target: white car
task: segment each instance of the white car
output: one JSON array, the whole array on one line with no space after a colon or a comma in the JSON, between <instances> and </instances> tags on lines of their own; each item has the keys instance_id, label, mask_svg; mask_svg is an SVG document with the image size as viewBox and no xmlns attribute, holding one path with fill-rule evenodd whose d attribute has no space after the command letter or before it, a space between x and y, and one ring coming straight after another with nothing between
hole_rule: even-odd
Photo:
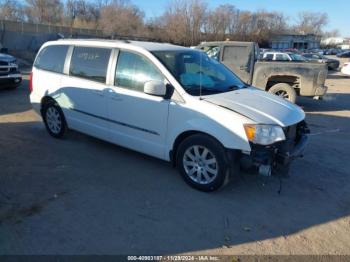
<instances>
[{"instance_id":1,"label":"white car","mask_svg":"<svg viewBox=\"0 0 350 262\"><path fill-rule=\"evenodd\" d=\"M236 175L241 164L256 167L262 175L271 175L271 170L277 166L286 165L294 158L301 155L307 138L306 134L305 114L299 107L281 98L247 85L223 65L212 59L201 51L168 44L126 41L90 40L67 40L46 42L39 51L34 63L30 80L30 99L34 108L42 117L49 134L57 138L62 137L68 128L174 163L187 183L200 190L211 191L218 189L227 182L230 175Z\"/></svg>"},{"instance_id":2,"label":"white car","mask_svg":"<svg viewBox=\"0 0 350 262\"><path fill-rule=\"evenodd\" d=\"M348 63L344 63L344 65L342 67L341 72L346 75L350 75L350 62L346 62Z\"/></svg>"},{"instance_id":3,"label":"white car","mask_svg":"<svg viewBox=\"0 0 350 262\"><path fill-rule=\"evenodd\" d=\"M290 52L264 52L262 58L263 60L272 61L290 61L305 62L308 60L302 56L302 55Z\"/></svg>"}]
</instances>

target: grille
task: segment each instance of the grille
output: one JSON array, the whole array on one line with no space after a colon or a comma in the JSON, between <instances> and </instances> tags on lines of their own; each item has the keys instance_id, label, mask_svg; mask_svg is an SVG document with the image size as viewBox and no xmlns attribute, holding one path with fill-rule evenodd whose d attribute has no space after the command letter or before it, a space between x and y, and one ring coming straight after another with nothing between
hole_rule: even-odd
<instances>
[{"instance_id":1,"label":"grille","mask_svg":"<svg viewBox=\"0 0 350 262\"><path fill-rule=\"evenodd\" d=\"M289 152L295 145L298 141L298 124L293 125L289 126L283 129L285 134L286 140L281 143L280 146L279 151L282 152Z\"/></svg>"},{"instance_id":2,"label":"grille","mask_svg":"<svg viewBox=\"0 0 350 262\"><path fill-rule=\"evenodd\" d=\"M296 139L297 131L297 125L294 125L287 127L287 129L285 133L286 133L285 136L286 134L286 139L291 140L295 141L294 140Z\"/></svg>"},{"instance_id":3,"label":"grille","mask_svg":"<svg viewBox=\"0 0 350 262\"><path fill-rule=\"evenodd\" d=\"M9 63L4 61L0 61L0 66L8 66Z\"/></svg>"}]
</instances>

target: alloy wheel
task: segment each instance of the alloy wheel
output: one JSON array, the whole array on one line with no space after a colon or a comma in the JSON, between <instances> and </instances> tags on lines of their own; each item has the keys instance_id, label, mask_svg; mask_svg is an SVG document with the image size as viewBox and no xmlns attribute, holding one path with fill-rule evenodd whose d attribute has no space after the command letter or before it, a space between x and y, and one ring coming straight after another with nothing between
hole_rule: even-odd
<instances>
[{"instance_id":1,"label":"alloy wheel","mask_svg":"<svg viewBox=\"0 0 350 262\"><path fill-rule=\"evenodd\" d=\"M279 90L281 91L278 91L274 94L285 99L289 99L289 96L287 92L283 90Z\"/></svg>"},{"instance_id":2,"label":"alloy wheel","mask_svg":"<svg viewBox=\"0 0 350 262\"><path fill-rule=\"evenodd\" d=\"M188 148L185 152L183 158L183 165L186 173L190 179L197 183L202 184L209 184L215 179L218 174L218 163L216 158L214 154L207 148L203 146L195 145Z\"/></svg>"},{"instance_id":3,"label":"alloy wheel","mask_svg":"<svg viewBox=\"0 0 350 262\"><path fill-rule=\"evenodd\" d=\"M46 114L46 122L48 127L52 133L57 134L61 131L62 125L62 120L59 112L55 107L51 106L47 109Z\"/></svg>"}]
</instances>

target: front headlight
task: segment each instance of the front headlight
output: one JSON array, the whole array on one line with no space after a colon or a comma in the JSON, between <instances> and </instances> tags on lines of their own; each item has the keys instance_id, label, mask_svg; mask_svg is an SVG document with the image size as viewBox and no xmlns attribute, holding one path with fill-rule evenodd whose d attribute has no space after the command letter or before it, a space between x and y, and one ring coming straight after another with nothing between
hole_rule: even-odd
<instances>
[{"instance_id":1,"label":"front headlight","mask_svg":"<svg viewBox=\"0 0 350 262\"><path fill-rule=\"evenodd\" d=\"M279 141L282 141L286 139L283 130L280 126L275 125L249 124L245 124L244 127L247 137L249 141L255 144L265 145L269 145Z\"/></svg>"},{"instance_id":2,"label":"front headlight","mask_svg":"<svg viewBox=\"0 0 350 262\"><path fill-rule=\"evenodd\" d=\"M19 66L15 63L11 62L9 64L10 67L17 67Z\"/></svg>"}]
</instances>

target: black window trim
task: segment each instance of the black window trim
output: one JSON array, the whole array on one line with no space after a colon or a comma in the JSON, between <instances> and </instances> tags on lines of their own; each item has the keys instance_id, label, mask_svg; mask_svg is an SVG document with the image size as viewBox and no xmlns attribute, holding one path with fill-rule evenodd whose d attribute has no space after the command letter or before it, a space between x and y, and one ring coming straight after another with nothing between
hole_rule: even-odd
<instances>
[{"instance_id":1,"label":"black window trim","mask_svg":"<svg viewBox=\"0 0 350 262\"><path fill-rule=\"evenodd\" d=\"M84 45L74 44L76 45L71 45L71 50L69 58L66 60L67 64L67 68L65 68L67 71L67 76L80 79L87 81L91 81L91 82L100 84L104 85L108 85L108 81L109 69L111 61L113 58L113 52L114 48L112 47L108 47L92 45ZM74 53L74 49L77 47L90 48L102 49L106 49L111 51L110 54L107 67L106 73L106 77L105 82L102 82L91 79L86 78L74 75L71 75L70 71L72 59Z\"/></svg>"}]
</instances>

